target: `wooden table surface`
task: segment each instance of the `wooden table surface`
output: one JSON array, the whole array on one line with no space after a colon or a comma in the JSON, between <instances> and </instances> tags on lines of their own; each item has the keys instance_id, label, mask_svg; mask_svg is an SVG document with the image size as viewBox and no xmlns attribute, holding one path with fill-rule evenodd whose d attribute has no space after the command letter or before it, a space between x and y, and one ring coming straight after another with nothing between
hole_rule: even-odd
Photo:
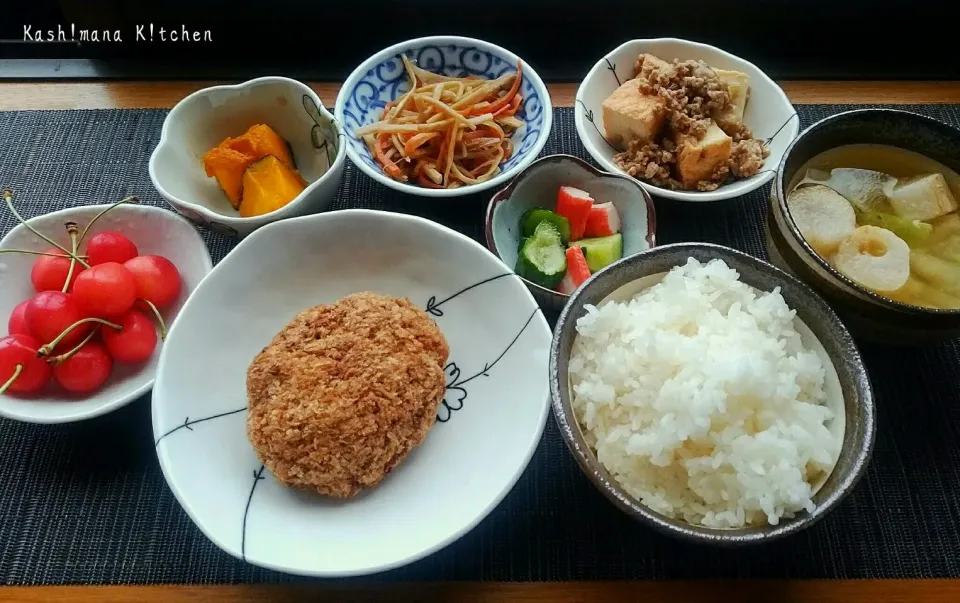
<instances>
[{"instance_id":1,"label":"wooden table surface","mask_svg":"<svg viewBox=\"0 0 960 603\"><path fill-rule=\"evenodd\" d=\"M754 603L906 603L932 601L960 601L960 580L872 580L796 581L713 581L529 583L478 583L372 584L368 586L330 587L321 582L300 586L233 585L218 586L73 586L0 588L0 601L27 603L169 603L179 601L194 603L290 603L303 601L382 602L417 601L421 603L452 601L467 603L509 602L526 603L571 603L575 601L642 601L646 603L719 602ZM213 82L110 82L0 83L0 111L52 109L141 108L169 108L185 96ZM837 82L804 81L780 83L792 101L799 104L885 104L940 103L960 104L960 82ZM577 84L555 84L549 86L554 106L572 106ZM328 83L313 83L324 104L332 105L340 85Z\"/></svg>"},{"instance_id":2,"label":"wooden table surface","mask_svg":"<svg viewBox=\"0 0 960 603\"><path fill-rule=\"evenodd\" d=\"M152 81L146 82L125 81L121 82L96 82L0 83L0 111L28 109L162 108L170 108L188 94L216 83L191 81ZM960 104L960 82L882 82L800 81L780 83L791 100L801 104L891 104L936 103ZM572 106L576 92L577 84L549 84L553 106ZM325 105L332 106L340 86L334 83L311 83Z\"/></svg>"}]
</instances>

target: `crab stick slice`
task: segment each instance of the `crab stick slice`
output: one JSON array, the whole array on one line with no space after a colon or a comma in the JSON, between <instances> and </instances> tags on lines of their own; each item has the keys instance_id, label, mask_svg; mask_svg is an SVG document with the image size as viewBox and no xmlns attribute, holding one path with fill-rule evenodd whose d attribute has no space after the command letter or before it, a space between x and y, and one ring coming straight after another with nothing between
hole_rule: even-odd
<instances>
[{"instance_id":1,"label":"crab stick slice","mask_svg":"<svg viewBox=\"0 0 960 603\"><path fill-rule=\"evenodd\" d=\"M608 203L596 204L592 206L588 215L583 236L588 238L612 236L620 231L620 220L618 212L612 203Z\"/></svg>"},{"instance_id":2,"label":"crab stick slice","mask_svg":"<svg viewBox=\"0 0 960 603\"><path fill-rule=\"evenodd\" d=\"M593 199L590 194L583 190L568 186L563 186L559 189L556 213L568 219L570 226L570 240L575 241L583 238L588 216L593 204Z\"/></svg>"},{"instance_id":3,"label":"crab stick slice","mask_svg":"<svg viewBox=\"0 0 960 603\"><path fill-rule=\"evenodd\" d=\"M591 275L583 250L579 247L570 247L566 251L567 270L564 277L561 282L557 287L557 291L564 294L570 295L586 281Z\"/></svg>"}]
</instances>

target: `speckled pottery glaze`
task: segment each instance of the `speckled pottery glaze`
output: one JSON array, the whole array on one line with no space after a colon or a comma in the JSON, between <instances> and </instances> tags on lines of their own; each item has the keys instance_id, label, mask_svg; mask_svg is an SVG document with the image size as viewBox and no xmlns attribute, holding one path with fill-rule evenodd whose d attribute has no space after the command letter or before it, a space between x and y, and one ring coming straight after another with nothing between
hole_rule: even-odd
<instances>
[{"instance_id":1,"label":"speckled pottery glaze","mask_svg":"<svg viewBox=\"0 0 960 603\"><path fill-rule=\"evenodd\" d=\"M849 144L880 144L894 146L922 154L960 172L960 130L932 118L900 110L884 109L865 109L845 112L824 119L807 128L786 151L779 165L771 194L770 207L766 222L766 241L769 257L774 264L807 282L827 299L855 335L863 339L886 343L911 344L960 336L960 310L944 310L918 307L890 300L859 285L843 275L817 254L803 238L789 214L786 204L787 188L798 169L814 156L830 149Z\"/></svg>"},{"instance_id":2,"label":"speckled pottery glaze","mask_svg":"<svg viewBox=\"0 0 960 603\"><path fill-rule=\"evenodd\" d=\"M527 209L537 207L554 208L556 203L558 189L562 186L573 186L591 193L598 202L612 202L620 215L625 257L655 247L656 218L654 205L649 194L636 180L622 175L604 172L574 156L558 154L542 158L533 163L506 187L493 196L487 208L485 230L487 247L511 269L516 265L520 238L519 219ZM542 309L559 313L569 299L568 295L538 285L521 277Z\"/></svg>"},{"instance_id":3,"label":"speckled pottery glaze","mask_svg":"<svg viewBox=\"0 0 960 603\"><path fill-rule=\"evenodd\" d=\"M663 533L690 541L725 546L740 546L776 540L798 532L815 524L839 504L853 489L864 473L873 451L876 427L874 400L870 381L856 344L841 321L824 300L803 283L768 263L733 249L707 243L681 243L662 246L621 260L600 271L572 295L558 320L552 343L550 359L550 384L554 414L565 442L583 471L599 490L621 510L638 521ZM812 513L802 512L790 519L785 518L776 526L767 525L740 529L716 529L697 526L656 513L625 492L600 463L585 439L574 414L568 378L568 363L575 338L577 320L586 314L585 306L598 304L610 298L633 294L653 284L673 267L684 264L691 257L703 263L719 257L740 274L741 281L761 290L770 291L779 286L784 298L823 349L835 370L843 400L844 427L841 452L835 468L813 497L816 508Z\"/></svg>"}]
</instances>

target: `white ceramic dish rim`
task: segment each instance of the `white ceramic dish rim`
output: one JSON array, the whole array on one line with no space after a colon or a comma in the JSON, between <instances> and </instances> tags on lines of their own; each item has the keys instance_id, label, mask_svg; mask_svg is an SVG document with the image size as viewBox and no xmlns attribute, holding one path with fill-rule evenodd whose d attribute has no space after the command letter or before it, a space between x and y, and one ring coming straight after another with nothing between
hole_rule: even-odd
<instances>
[{"instance_id":1,"label":"white ceramic dish rim","mask_svg":"<svg viewBox=\"0 0 960 603\"><path fill-rule=\"evenodd\" d=\"M587 151L605 170L620 174L624 173L616 165L594 152L585 135L586 129L582 112L576 110L576 105L585 106L582 98L585 82L589 80L600 70L607 68L607 59L628 47L635 45L674 44L685 45L697 50L719 54L733 62L738 62L755 69L784 104L793 106L783 89L762 70L749 61L712 45L676 38L651 38L629 40L608 52L594 64L578 88L575 100L575 125L580 139ZM652 195L679 201L702 202L725 200L741 196L756 190L772 181L775 175L775 170L771 169L750 178L725 185L714 191L701 192L677 191L666 189L638 180L643 187ZM799 134L799 116L794 108L793 116L784 125L785 129L795 122L795 130L790 139L791 144Z\"/></svg>"},{"instance_id":2,"label":"white ceramic dish rim","mask_svg":"<svg viewBox=\"0 0 960 603\"><path fill-rule=\"evenodd\" d=\"M355 568L349 571L316 571L308 572L296 571L249 554L242 557L220 542L198 519L188 500L182 495L176 485L176 480L168 471L164 454L165 446L157 445L157 454L162 473L168 486L183 509L205 536L222 550L236 558L259 567L290 574L320 578L343 578L369 575L387 571L408 565L443 549L471 531L493 511L512 490L528 466L542 438L552 404L549 383L547 383L538 420L538 429L533 433L521 463L502 491L474 518L458 530L424 550L386 564ZM272 222L258 229L239 242L235 249L298 222L322 220L330 216L361 215L379 214L392 219L414 222L453 236L465 244L479 250L499 262L495 255L479 243L463 234L428 219L413 215L365 209L348 209L339 211L293 217L282 221ZM155 388L151 404L151 422L155 440L164 434L157 431L159 423L157 400L162 397L162 390ZM541 325L552 339L552 334L544 316L532 294L521 282L522 294L536 310ZM196 291L217 271L232 265L232 251L212 269L197 285ZM162 348L156 374L161 374L166 364L166 350ZM187 311L195 299L191 295L180 310L181 314ZM167 333L171 333L178 327L175 320Z\"/></svg>"},{"instance_id":3,"label":"white ceramic dish rim","mask_svg":"<svg viewBox=\"0 0 960 603\"><path fill-rule=\"evenodd\" d=\"M335 103L335 113L338 123L343 123L343 109L347 96L354 85L372 66L405 49L431 44L439 45L452 43L477 46L508 59L513 63L520 61L523 67L523 77L528 78L540 96L544 114L543 126L537 139L526 156L510 169L483 183L451 189L432 189L396 181L373 169L363 161L352 147L347 143L347 152L353 164L365 174L378 182L395 190L420 196L440 198L457 197L484 191L503 185L528 166L535 160L543 149L551 133L553 120L553 108L549 93L544 82L529 63L507 49L486 41L468 37L443 35L421 37L395 44L376 53L365 60L350 74L341 88ZM353 135L344 131L345 136Z\"/></svg>"},{"instance_id":4,"label":"white ceramic dish rim","mask_svg":"<svg viewBox=\"0 0 960 603\"><path fill-rule=\"evenodd\" d=\"M172 108L164 120L159 141L151 155L148 165L149 174L153 185L165 200L172 199L176 202L166 201L175 207L179 204L199 214L208 220L231 226L251 224L258 224L264 220L270 220L290 210L297 204L301 203L310 192L338 172L338 168L344 163L346 155L344 145L339 143L336 156L325 172L318 178L312 182L296 197L286 205L266 214L249 217L240 217L219 213L197 203L186 201L166 191L160 184L156 176L155 162L160 148L167 144L170 124L179 117L179 113L188 102L215 91L237 91L268 83L281 83L294 86L313 100L320 114L330 119L338 138L345 136L342 126L324 105L318 95L308 86L294 79L280 76L266 76L246 81L239 84L214 86L201 89L185 97Z\"/></svg>"},{"instance_id":5,"label":"white ceramic dish rim","mask_svg":"<svg viewBox=\"0 0 960 603\"><path fill-rule=\"evenodd\" d=\"M88 411L51 417L40 417L13 412L0 404L0 416L10 419L35 424L60 424L80 421L104 415L122 407L149 392L152 388L155 380L154 376L137 389L127 394ZM196 227L180 214L164 209L148 205L134 205L128 207L163 216L163 218L180 222L191 231L199 241L203 249L207 247ZM43 219L55 219L68 218L81 210L85 211L101 209L106 209L110 204L71 207L44 214ZM211 272L213 265L209 250L200 259L207 275ZM17 226L0 239L0 249L2 249L15 229L23 226ZM168 327L168 331L176 323L175 318ZM37 218L30 218L28 223Z\"/></svg>"}]
</instances>

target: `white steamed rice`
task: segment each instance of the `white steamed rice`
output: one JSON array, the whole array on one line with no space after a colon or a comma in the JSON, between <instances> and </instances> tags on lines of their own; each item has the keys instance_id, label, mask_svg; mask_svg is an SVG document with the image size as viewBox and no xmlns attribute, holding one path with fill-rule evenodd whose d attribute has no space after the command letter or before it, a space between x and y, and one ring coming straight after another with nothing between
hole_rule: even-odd
<instances>
[{"instance_id":1,"label":"white steamed rice","mask_svg":"<svg viewBox=\"0 0 960 603\"><path fill-rule=\"evenodd\" d=\"M833 414L824 404L825 367L819 356L804 345L794 327L794 314L778 291L763 293L740 281L738 273L718 259L704 265L692 258L669 272L662 281L625 303L613 302L587 307L587 314L577 321L577 335L569 365L574 410L588 442L596 451L599 461L628 493L653 510L669 517L714 528L735 528L767 522L773 525L801 510L813 511L811 482L831 472L840 452L840 441L827 429Z\"/></svg>"}]
</instances>

